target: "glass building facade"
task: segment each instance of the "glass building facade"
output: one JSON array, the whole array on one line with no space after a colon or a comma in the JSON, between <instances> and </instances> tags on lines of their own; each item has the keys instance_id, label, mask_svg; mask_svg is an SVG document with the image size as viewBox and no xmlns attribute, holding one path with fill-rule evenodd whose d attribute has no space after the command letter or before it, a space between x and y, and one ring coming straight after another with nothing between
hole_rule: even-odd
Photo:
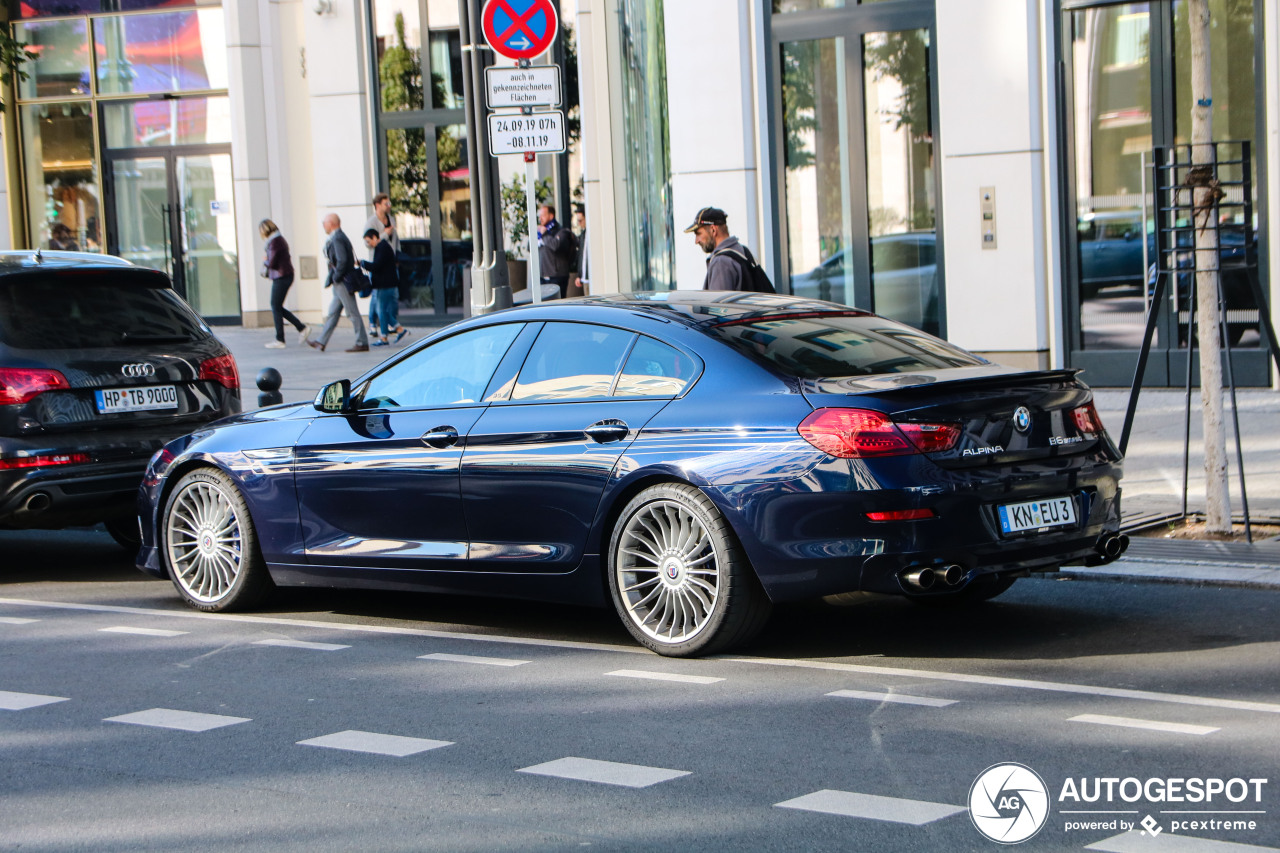
<instances>
[{"instance_id":1,"label":"glass building facade","mask_svg":"<svg viewBox=\"0 0 1280 853\"><path fill-rule=\"evenodd\" d=\"M218 3L154 0L21 0L9 8L14 35L37 55L26 65L27 79L18 82L16 118L21 152L21 220L28 247L108 252L169 273L176 287L201 314L212 320L239 320L240 310L235 217L230 154L231 128L224 12Z\"/></svg>"}]
</instances>

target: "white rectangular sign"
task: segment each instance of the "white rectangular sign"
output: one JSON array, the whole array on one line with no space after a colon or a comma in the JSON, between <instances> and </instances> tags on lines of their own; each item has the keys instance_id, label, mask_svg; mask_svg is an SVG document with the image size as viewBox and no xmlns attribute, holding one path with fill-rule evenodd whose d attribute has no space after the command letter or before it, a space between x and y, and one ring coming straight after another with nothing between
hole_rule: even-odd
<instances>
[{"instance_id":1,"label":"white rectangular sign","mask_svg":"<svg viewBox=\"0 0 1280 853\"><path fill-rule=\"evenodd\" d=\"M560 153L566 150L563 113L559 110L526 114L488 114L490 153L495 156L507 154L540 153Z\"/></svg>"},{"instance_id":2,"label":"white rectangular sign","mask_svg":"<svg viewBox=\"0 0 1280 853\"><path fill-rule=\"evenodd\" d=\"M553 65L523 68L513 67L490 67L485 71L488 108L493 109L511 107L553 107L560 106L562 99L561 75L559 66Z\"/></svg>"}]
</instances>

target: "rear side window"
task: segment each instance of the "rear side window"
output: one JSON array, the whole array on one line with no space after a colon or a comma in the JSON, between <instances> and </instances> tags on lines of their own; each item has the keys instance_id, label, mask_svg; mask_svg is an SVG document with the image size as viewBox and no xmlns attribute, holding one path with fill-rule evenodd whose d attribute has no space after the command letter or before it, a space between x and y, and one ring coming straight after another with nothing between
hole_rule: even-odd
<instances>
[{"instance_id":1,"label":"rear side window","mask_svg":"<svg viewBox=\"0 0 1280 853\"><path fill-rule=\"evenodd\" d=\"M622 361L636 335L620 329L583 323L554 322L547 324L539 335L522 368L511 400L547 400L600 398L609 396Z\"/></svg>"},{"instance_id":2,"label":"rear side window","mask_svg":"<svg viewBox=\"0 0 1280 853\"><path fill-rule=\"evenodd\" d=\"M641 336L633 348L619 377L614 393L618 397L654 396L673 397L681 393L691 380L695 371L693 360L671 347L647 337Z\"/></svg>"},{"instance_id":3,"label":"rear side window","mask_svg":"<svg viewBox=\"0 0 1280 853\"><path fill-rule=\"evenodd\" d=\"M17 349L84 349L180 342L204 338L207 333L201 321L172 289L143 286L129 283L127 270L91 276L82 272L65 276L52 273L46 276L19 275L0 280L0 342Z\"/></svg>"},{"instance_id":4,"label":"rear side window","mask_svg":"<svg viewBox=\"0 0 1280 853\"><path fill-rule=\"evenodd\" d=\"M751 320L731 320L705 327L709 334L748 356L786 374L805 379L849 377L973 366L988 363L973 354L907 326L873 315L807 315L790 317L785 315Z\"/></svg>"}]
</instances>

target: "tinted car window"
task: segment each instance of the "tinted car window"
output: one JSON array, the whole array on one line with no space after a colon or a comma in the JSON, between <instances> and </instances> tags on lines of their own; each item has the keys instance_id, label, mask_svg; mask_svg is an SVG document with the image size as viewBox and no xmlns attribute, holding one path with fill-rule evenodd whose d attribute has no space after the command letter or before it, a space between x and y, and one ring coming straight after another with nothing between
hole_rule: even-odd
<instances>
[{"instance_id":1,"label":"tinted car window","mask_svg":"<svg viewBox=\"0 0 1280 853\"><path fill-rule=\"evenodd\" d=\"M707 332L755 360L762 361L783 372L801 378L832 378L927 370L985 364L983 360L942 340L924 336L914 329L873 315L807 315L727 321L707 327Z\"/></svg>"},{"instance_id":2,"label":"tinted car window","mask_svg":"<svg viewBox=\"0 0 1280 853\"><path fill-rule=\"evenodd\" d=\"M586 399L610 396L614 378L634 338L634 333L609 327L578 323L548 323L536 340L521 370L511 400Z\"/></svg>"},{"instance_id":3,"label":"tinted car window","mask_svg":"<svg viewBox=\"0 0 1280 853\"><path fill-rule=\"evenodd\" d=\"M523 326L518 323L509 323L460 333L435 343L390 366L370 380L361 394L359 409L429 408L478 402L504 354Z\"/></svg>"},{"instance_id":4,"label":"tinted car window","mask_svg":"<svg viewBox=\"0 0 1280 853\"><path fill-rule=\"evenodd\" d=\"M671 347L641 335L628 357L615 389L614 396L675 396L681 393L691 380L695 371L694 363L690 358Z\"/></svg>"},{"instance_id":5,"label":"tinted car window","mask_svg":"<svg viewBox=\"0 0 1280 853\"><path fill-rule=\"evenodd\" d=\"M131 283L127 270L15 276L0 282L0 342L18 349L84 349L195 340L206 335L202 322L171 289L144 286Z\"/></svg>"}]
</instances>

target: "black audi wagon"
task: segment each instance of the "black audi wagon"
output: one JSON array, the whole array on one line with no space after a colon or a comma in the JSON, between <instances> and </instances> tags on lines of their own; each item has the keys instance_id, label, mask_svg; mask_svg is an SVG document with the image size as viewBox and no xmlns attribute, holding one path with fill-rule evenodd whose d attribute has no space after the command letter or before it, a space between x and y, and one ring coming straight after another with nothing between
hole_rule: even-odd
<instances>
[{"instance_id":1,"label":"black audi wagon","mask_svg":"<svg viewBox=\"0 0 1280 853\"><path fill-rule=\"evenodd\" d=\"M164 444L209 422L241 411L239 375L233 356L173 288L165 273L133 266L123 259L90 253L25 251L0 253L0 529L57 528L103 523L122 547L136 547L139 536L134 499L149 458Z\"/></svg>"}]
</instances>

